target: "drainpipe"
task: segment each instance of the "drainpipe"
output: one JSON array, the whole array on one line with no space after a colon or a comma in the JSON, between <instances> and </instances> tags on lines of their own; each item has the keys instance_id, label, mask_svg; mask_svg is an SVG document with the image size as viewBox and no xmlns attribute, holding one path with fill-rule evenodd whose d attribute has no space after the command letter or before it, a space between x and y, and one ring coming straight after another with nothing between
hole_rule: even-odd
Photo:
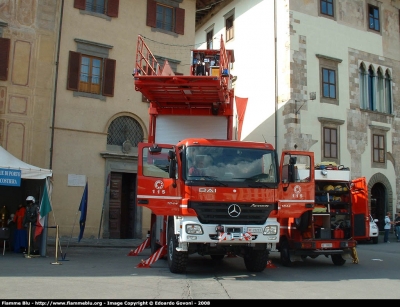
<instances>
[{"instance_id":1,"label":"drainpipe","mask_svg":"<svg viewBox=\"0 0 400 307\"><path fill-rule=\"evenodd\" d=\"M50 154L50 158L49 169L52 169L53 155L54 133L55 118L57 93L58 72L59 66L60 49L61 39L62 26L63 16L64 0L61 0L60 9L60 19L59 26L58 41L57 52L56 65L55 78L54 85L53 106L52 122L51 127L51 135Z\"/></svg>"},{"instance_id":2,"label":"drainpipe","mask_svg":"<svg viewBox=\"0 0 400 307\"><path fill-rule=\"evenodd\" d=\"M61 33L62 21L63 14L64 0L61 0L60 9L60 20L58 37L57 56L56 63L55 82L53 100L53 109L51 129L50 159L49 168L51 171L52 167L53 146L54 132L55 113L56 103L57 84L58 76L58 68L60 48ZM40 247L40 254L42 257L46 256L47 250L48 216L46 214L44 222L44 227L42 231ZM46 183L45 188L48 189L48 180L46 177ZM58 227L57 229L56 237L58 234ZM56 245L56 249L58 248Z\"/></svg>"}]
</instances>

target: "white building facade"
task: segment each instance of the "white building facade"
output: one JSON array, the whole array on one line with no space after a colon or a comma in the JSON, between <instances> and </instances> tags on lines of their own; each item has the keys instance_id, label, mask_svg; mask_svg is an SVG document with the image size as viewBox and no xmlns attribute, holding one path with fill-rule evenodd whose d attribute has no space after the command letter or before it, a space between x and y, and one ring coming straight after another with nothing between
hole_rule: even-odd
<instances>
[{"instance_id":1,"label":"white building facade","mask_svg":"<svg viewBox=\"0 0 400 307\"><path fill-rule=\"evenodd\" d=\"M399 123L397 98L399 93L395 81L399 73L399 17L400 1L342 0L314 0L308 1L288 0L270 1L266 0L252 1L235 0L226 2L196 26L196 43L203 43L205 49L207 38L214 37L214 49L222 34L226 42L226 49L234 49L236 61L230 71L236 78L234 85L237 105L247 98L246 115L236 114L237 126L242 121L241 140L264 141L274 144L279 153L282 149L293 149L313 151L317 162L328 161L351 169L352 178L366 177L369 189L370 208L372 215L382 221L387 211L396 212L398 195L399 151L400 146L397 129Z\"/></svg>"}]
</instances>

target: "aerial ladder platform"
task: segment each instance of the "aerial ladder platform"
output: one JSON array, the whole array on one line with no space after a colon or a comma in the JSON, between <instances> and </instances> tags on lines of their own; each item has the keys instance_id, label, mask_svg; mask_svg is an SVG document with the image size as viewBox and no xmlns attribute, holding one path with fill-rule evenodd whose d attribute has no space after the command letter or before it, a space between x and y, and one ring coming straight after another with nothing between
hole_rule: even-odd
<instances>
[{"instance_id":1,"label":"aerial ladder platform","mask_svg":"<svg viewBox=\"0 0 400 307\"><path fill-rule=\"evenodd\" d=\"M150 104L149 112L150 116L148 142L154 141L155 123L154 117L160 114L167 115L182 115L187 116L200 115L227 116L229 121L233 121L233 108L234 90L231 85L233 77L230 72L231 65L234 61L234 50L226 50L222 35L221 34L220 49L191 49L191 58L190 71L188 75L175 74L167 60L161 65L148 47L143 36L139 35L138 39L134 74L134 84L135 90L141 92Z\"/></svg>"}]
</instances>

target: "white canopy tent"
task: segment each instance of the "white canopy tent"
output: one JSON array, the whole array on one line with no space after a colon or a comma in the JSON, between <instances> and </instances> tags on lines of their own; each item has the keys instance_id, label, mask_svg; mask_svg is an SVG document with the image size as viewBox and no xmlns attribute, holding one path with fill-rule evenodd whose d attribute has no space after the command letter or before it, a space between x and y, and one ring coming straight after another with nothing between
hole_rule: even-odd
<instances>
[{"instance_id":1,"label":"white canopy tent","mask_svg":"<svg viewBox=\"0 0 400 307\"><path fill-rule=\"evenodd\" d=\"M1 146L0 147L0 168L6 169L10 169L21 170L21 179L44 179L48 177L52 177L52 170L47 169L43 169L29 164L22 161L17 158L10 153Z\"/></svg>"},{"instance_id":2,"label":"white canopy tent","mask_svg":"<svg viewBox=\"0 0 400 307\"><path fill-rule=\"evenodd\" d=\"M52 176L52 170L40 168L21 161L6 150L0 145L0 169L19 170L21 171L21 186L17 187L13 186L4 186L0 185L0 197L2 205L6 207L9 214L14 213L16 210L19 203L24 203L27 196L34 196L39 206L43 193L43 189L47 187L48 194L51 204L51 199L52 185L50 179ZM41 243L40 252L41 256L46 256L46 249L47 227L43 228L43 234L41 237ZM47 225L47 216L46 218L46 227Z\"/></svg>"}]
</instances>

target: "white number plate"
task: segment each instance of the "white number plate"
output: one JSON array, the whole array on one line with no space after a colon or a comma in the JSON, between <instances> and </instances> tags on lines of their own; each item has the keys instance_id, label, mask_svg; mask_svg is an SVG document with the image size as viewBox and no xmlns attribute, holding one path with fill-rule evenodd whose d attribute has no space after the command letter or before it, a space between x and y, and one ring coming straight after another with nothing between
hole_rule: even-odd
<instances>
[{"instance_id":1,"label":"white number plate","mask_svg":"<svg viewBox=\"0 0 400 307\"><path fill-rule=\"evenodd\" d=\"M332 247L332 243L322 243L321 246L323 248L331 248Z\"/></svg>"},{"instance_id":2,"label":"white number plate","mask_svg":"<svg viewBox=\"0 0 400 307\"><path fill-rule=\"evenodd\" d=\"M262 228L254 228L250 227L246 229L248 230L247 231L251 233L262 233Z\"/></svg>"}]
</instances>

